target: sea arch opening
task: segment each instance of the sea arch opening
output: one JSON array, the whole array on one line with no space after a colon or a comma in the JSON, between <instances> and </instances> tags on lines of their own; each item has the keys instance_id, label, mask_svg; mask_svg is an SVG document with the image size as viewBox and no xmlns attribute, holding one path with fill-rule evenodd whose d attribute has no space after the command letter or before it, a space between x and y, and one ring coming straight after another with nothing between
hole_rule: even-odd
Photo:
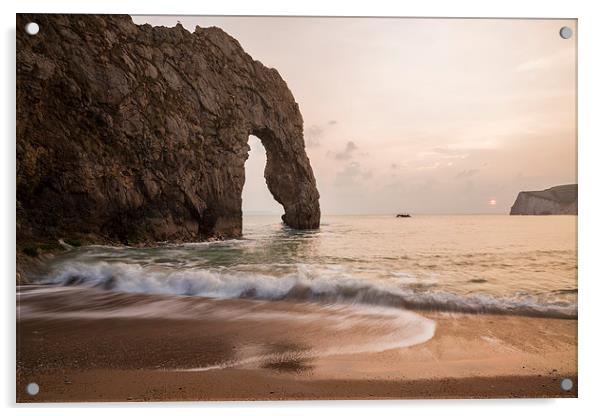
<instances>
[{"instance_id":1,"label":"sea arch opening","mask_svg":"<svg viewBox=\"0 0 602 416\"><path fill-rule=\"evenodd\" d=\"M242 205L243 227L245 223L245 218L250 218L262 216L267 217L271 216L279 218L284 214L284 207L277 201L268 188L265 176L265 170L267 162L267 155L266 150L261 140L256 135L249 135L248 145L250 149L244 166L245 172L245 179L242 194Z\"/></svg>"}]
</instances>

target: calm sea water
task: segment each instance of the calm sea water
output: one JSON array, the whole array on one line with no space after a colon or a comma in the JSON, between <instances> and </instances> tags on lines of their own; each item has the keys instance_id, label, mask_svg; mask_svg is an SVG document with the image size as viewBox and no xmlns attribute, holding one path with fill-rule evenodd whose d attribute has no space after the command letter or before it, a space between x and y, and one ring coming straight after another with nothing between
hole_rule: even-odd
<instances>
[{"instance_id":1,"label":"calm sea water","mask_svg":"<svg viewBox=\"0 0 602 416\"><path fill-rule=\"evenodd\" d=\"M357 304L421 310L509 313L513 314L577 318L577 257L576 244L577 216L560 216L457 215L453 216L419 216L398 219L393 216L324 216L320 230L296 231L283 226L277 216L245 217L243 239L143 248L91 246L75 249L51 262L46 270L38 276L38 283L100 288L107 291L218 298L245 298L274 300L295 299L325 304Z\"/></svg>"}]
</instances>

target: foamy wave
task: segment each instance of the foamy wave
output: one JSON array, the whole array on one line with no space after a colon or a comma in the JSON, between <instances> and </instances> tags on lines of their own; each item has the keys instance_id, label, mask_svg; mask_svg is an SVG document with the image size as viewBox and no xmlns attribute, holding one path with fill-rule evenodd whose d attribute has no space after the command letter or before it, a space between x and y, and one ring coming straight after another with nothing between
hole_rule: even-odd
<instances>
[{"instance_id":1,"label":"foamy wave","mask_svg":"<svg viewBox=\"0 0 602 416\"><path fill-rule=\"evenodd\" d=\"M97 262L93 263L71 262L57 265L40 283L97 287L118 292L196 296L223 299L248 298L270 300L294 299L332 303L344 302L398 307L410 309L478 313L491 313L570 318L577 318L577 305L567 302L538 302L534 297L498 298L486 294L463 296L452 293L432 291L417 291L391 281L363 279L323 267L318 271L308 272L307 267L299 266L296 272L278 276L263 273L222 269L171 269L122 263Z\"/></svg>"},{"instance_id":2,"label":"foamy wave","mask_svg":"<svg viewBox=\"0 0 602 416\"><path fill-rule=\"evenodd\" d=\"M307 302L283 303L265 301L231 300L209 300L192 297L156 296L111 292L80 287L44 286L23 286L18 289L17 314L19 321L40 319L49 320L145 319L178 320L205 322L219 322L222 329L238 332L236 336L241 343L233 358L195 368L182 368L178 371L203 371L264 362L306 359L322 356L382 351L411 346L426 342L434 336L436 325L434 321L410 311L384 307L346 304L322 305ZM280 350L272 346L282 342L282 333L289 334L289 347ZM250 335L261 332L264 345L245 341ZM246 330L239 333L238 321L244 321Z\"/></svg>"}]
</instances>

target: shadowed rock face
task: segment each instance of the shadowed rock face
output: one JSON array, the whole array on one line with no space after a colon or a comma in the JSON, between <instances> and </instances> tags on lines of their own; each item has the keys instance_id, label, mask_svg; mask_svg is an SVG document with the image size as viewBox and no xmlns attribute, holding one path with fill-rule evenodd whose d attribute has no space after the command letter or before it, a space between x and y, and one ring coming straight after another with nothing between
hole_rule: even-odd
<instances>
[{"instance_id":1,"label":"shadowed rock face","mask_svg":"<svg viewBox=\"0 0 602 416\"><path fill-rule=\"evenodd\" d=\"M519 193L515 202L511 208L510 215L577 215L578 199L577 200L578 188L577 184L571 185L563 185L554 187L541 191L524 191Z\"/></svg>"},{"instance_id":2,"label":"shadowed rock face","mask_svg":"<svg viewBox=\"0 0 602 416\"><path fill-rule=\"evenodd\" d=\"M260 138L267 152L265 176L269 190L285 211L283 221L291 227L302 229L318 228L320 218L319 197L313 173L304 148L302 116L292 94L276 70L268 68L245 53L237 41L219 28L197 28L192 34L179 25L173 28L134 25L129 16L48 15L17 15L17 239L54 238L82 235L90 240L115 241L129 243L171 240L189 241L213 237L234 237L242 235L241 195L245 178L244 163L248 156L248 137L252 134ZM40 32L33 37L21 30L30 20L40 24Z\"/></svg>"}]
</instances>

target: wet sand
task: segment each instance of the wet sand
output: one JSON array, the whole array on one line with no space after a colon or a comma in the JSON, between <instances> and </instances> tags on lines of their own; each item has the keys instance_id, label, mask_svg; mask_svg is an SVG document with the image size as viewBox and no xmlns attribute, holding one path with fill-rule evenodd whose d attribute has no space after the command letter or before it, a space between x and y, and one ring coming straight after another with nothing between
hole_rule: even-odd
<instances>
[{"instance_id":1,"label":"wet sand","mask_svg":"<svg viewBox=\"0 0 602 416\"><path fill-rule=\"evenodd\" d=\"M461 398L538 397L577 397L577 320L507 316L419 312L419 320L411 321L406 331L422 328L423 318L436 324L433 338L408 347L387 349L392 326L399 322L385 315L382 327L375 328L373 317L368 314L326 309L307 303L240 300L219 301L195 298L164 299L163 310L149 296L76 291L20 298L17 328L17 402L229 400ZM40 393L33 397L24 392L30 381L40 384ZM574 388L567 393L560 388L560 381L566 377L573 379ZM335 332L321 313L339 315ZM299 318L313 310L319 315L310 322ZM332 354L334 344L344 346L339 353ZM395 337L408 336L403 331L394 333ZM353 326L340 324L355 319ZM175 302L180 309L167 307Z\"/></svg>"}]
</instances>

